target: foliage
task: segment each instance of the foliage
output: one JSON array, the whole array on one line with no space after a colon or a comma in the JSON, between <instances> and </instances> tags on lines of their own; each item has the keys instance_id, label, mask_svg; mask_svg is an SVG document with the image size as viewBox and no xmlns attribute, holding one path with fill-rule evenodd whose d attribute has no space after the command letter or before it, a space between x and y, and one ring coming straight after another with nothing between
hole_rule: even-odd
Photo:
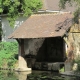
<instances>
[{"instance_id":1,"label":"foliage","mask_svg":"<svg viewBox=\"0 0 80 80\"><path fill-rule=\"evenodd\" d=\"M78 64L78 67L76 71L79 72L80 72L80 55L78 58L74 60L75 61L73 62Z\"/></svg>"},{"instance_id":2,"label":"foliage","mask_svg":"<svg viewBox=\"0 0 80 80\"><path fill-rule=\"evenodd\" d=\"M67 2L71 4L71 0L60 0L60 5L59 3L60 8L66 9L65 8L67 7L65 6Z\"/></svg>"},{"instance_id":3,"label":"foliage","mask_svg":"<svg viewBox=\"0 0 80 80\"><path fill-rule=\"evenodd\" d=\"M78 22L80 13L80 8L78 8L74 13L74 22L79 23L79 20Z\"/></svg>"},{"instance_id":4,"label":"foliage","mask_svg":"<svg viewBox=\"0 0 80 80\"><path fill-rule=\"evenodd\" d=\"M13 24L14 24L16 19L19 17L19 13L23 13L25 17L26 16L27 16L31 14L35 11L39 11L37 10L40 9L42 5L42 4L41 0L0 0L0 14L4 14L3 13L7 14L8 18L7 18L10 23L11 26L13 26Z\"/></svg>"},{"instance_id":5,"label":"foliage","mask_svg":"<svg viewBox=\"0 0 80 80\"><path fill-rule=\"evenodd\" d=\"M17 60L16 58L15 60L15 56L18 52L16 51L18 51L18 47L17 42L1 42L0 45L0 66L6 67L4 66L12 67L13 67L13 66Z\"/></svg>"},{"instance_id":6,"label":"foliage","mask_svg":"<svg viewBox=\"0 0 80 80\"><path fill-rule=\"evenodd\" d=\"M67 2L68 3L72 6L73 2L75 2L76 6L77 9L75 10L74 15L74 22L79 23L78 19L79 21L80 9L80 0L60 0L60 5L59 3L60 8L66 9L65 8L67 7L65 6Z\"/></svg>"},{"instance_id":7,"label":"foliage","mask_svg":"<svg viewBox=\"0 0 80 80\"><path fill-rule=\"evenodd\" d=\"M63 67L58 71L63 72L64 72L64 67Z\"/></svg>"},{"instance_id":8,"label":"foliage","mask_svg":"<svg viewBox=\"0 0 80 80\"><path fill-rule=\"evenodd\" d=\"M0 80L18 80L18 76L17 78L16 74L13 73L15 72L10 71L1 71L0 74Z\"/></svg>"}]
</instances>

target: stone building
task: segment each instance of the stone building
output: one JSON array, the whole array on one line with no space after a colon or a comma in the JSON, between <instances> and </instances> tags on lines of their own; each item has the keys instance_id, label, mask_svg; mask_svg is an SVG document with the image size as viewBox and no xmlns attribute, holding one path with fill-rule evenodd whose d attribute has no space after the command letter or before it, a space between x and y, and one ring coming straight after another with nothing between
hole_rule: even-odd
<instances>
[{"instance_id":1,"label":"stone building","mask_svg":"<svg viewBox=\"0 0 80 80\"><path fill-rule=\"evenodd\" d=\"M31 55L32 56L30 57L35 56L36 61L41 62L64 62L66 57L66 49L65 47L66 45L63 39L63 38L66 34L67 32L70 28L72 24L72 18L73 18L72 14L68 13L60 13L62 14L58 13L60 14L49 13L45 14L45 13L43 14L36 14L32 15L17 29L8 37L11 38L12 38L17 40L19 44L19 53L20 57L19 55L20 59L22 55L22 57L24 57L26 56L26 58ZM20 60L21 67L22 65L23 62L21 63L22 62Z\"/></svg>"},{"instance_id":2,"label":"stone building","mask_svg":"<svg viewBox=\"0 0 80 80\"><path fill-rule=\"evenodd\" d=\"M79 41L80 37L79 32L79 24L74 24L73 21L73 14L72 14L75 9L70 7L66 10L62 10L62 12L57 6L52 4L52 3L56 4L60 1L59 0L53 1L55 0L43 0L43 2L44 4L42 9L38 11L39 12L35 14L28 17L27 20L24 21L9 37L9 38L16 39L19 45L19 68L22 71L27 71L32 69L30 69L32 66L33 68L35 63L40 62L42 62L42 64L40 63L40 66L46 69L51 70L52 68L47 67L47 66L51 64L49 64L46 66L45 63L65 62L67 65L67 63L71 63L75 57L75 55L79 55L80 49ZM36 67L39 69L39 66ZM42 65L43 63L45 65ZM68 69L71 70L71 69L72 68ZM29 66L30 68L28 68ZM65 12L66 11L68 12ZM28 67L27 66L28 64Z\"/></svg>"}]
</instances>

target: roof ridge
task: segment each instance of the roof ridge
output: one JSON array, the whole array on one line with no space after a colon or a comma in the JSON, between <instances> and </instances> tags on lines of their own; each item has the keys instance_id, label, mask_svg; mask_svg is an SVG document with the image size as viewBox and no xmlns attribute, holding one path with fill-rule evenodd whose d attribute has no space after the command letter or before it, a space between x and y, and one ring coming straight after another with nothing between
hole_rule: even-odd
<instances>
[{"instance_id":1,"label":"roof ridge","mask_svg":"<svg viewBox=\"0 0 80 80\"><path fill-rule=\"evenodd\" d=\"M43 13L37 14L37 13L30 15L32 16L36 16L47 15L58 15L67 14L71 14L70 10L69 12L64 12L52 13Z\"/></svg>"}]
</instances>

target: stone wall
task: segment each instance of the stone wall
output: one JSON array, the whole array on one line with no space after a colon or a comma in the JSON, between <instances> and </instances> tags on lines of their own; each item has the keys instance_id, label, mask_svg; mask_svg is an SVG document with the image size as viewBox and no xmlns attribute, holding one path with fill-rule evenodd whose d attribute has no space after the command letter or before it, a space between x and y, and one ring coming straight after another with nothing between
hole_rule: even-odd
<instances>
[{"instance_id":1,"label":"stone wall","mask_svg":"<svg viewBox=\"0 0 80 80\"><path fill-rule=\"evenodd\" d=\"M37 53L39 49L42 45L44 40L45 39L42 38L38 39L24 39L24 47L25 55L37 55Z\"/></svg>"},{"instance_id":2,"label":"stone wall","mask_svg":"<svg viewBox=\"0 0 80 80\"><path fill-rule=\"evenodd\" d=\"M68 36L65 38L64 36L65 41L67 44L67 49L68 47L67 52L68 60L66 61L73 61L73 59L75 59L80 56L80 24L74 24L70 29L68 33Z\"/></svg>"},{"instance_id":3,"label":"stone wall","mask_svg":"<svg viewBox=\"0 0 80 80\"><path fill-rule=\"evenodd\" d=\"M79 24L74 24L70 31L70 33L72 33L73 40L74 46L74 54L75 58L74 56L75 59L80 56L80 21L79 19Z\"/></svg>"},{"instance_id":4,"label":"stone wall","mask_svg":"<svg viewBox=\"0 0 80 80\"><path fill-rule=\"evenodd\" d=\"M8 39L8 36L13 33L16 29L17 28L27 19L27 17L23 17L23 15L19 15L21 16L17 19L16 19L15 23L14 28L10 26L8 20L7 21L7 17L8 16L5 15L1 16L2 29L3 30L2 41L16 41L12 39Z\"/></svg>"}]
</instances>

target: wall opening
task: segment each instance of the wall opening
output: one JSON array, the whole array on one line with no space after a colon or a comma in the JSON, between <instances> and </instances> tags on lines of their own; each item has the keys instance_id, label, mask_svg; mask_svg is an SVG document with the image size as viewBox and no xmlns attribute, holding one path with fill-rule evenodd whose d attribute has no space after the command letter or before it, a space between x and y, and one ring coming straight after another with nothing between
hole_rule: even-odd
<instances>
[{"instance_id":1,"label":"wall opening","mask_svg":"<svg viewBox=\"0 0 80 80\"><path fill-rule=\"evenodd\" d=\"M40 46L38 53L37 51L36 61L39 62L63 62L64 60L64 53L65 55L64 48L64 43L63 38L59 37L55 37L53 38L46 38L43 43L41 47Z\"/></svg>"},{"instance_id":2,"label":"wall opening","mask_svg":"<svg viewBox=\"0 0 80 80\"><path fill-rule=\"evenodd\" d=\"M25 47L25 57L27 60L28 67L32 68L31 67L33 68L31 69L36 69L40 70L41 69L42 71L43 68L47 70L52 70L50 69L52 68L48 69L50 67L47 65L51 64L49 65L53 66L53 63L58 62L63 62L67 59L65 59L66 55L65 44L64 39L60 37L51 37L53 38L48 38L40 39L42 38L38 39L26 39L24 45L25 43L24 49Z\"/></svg>"}]
</instances>

